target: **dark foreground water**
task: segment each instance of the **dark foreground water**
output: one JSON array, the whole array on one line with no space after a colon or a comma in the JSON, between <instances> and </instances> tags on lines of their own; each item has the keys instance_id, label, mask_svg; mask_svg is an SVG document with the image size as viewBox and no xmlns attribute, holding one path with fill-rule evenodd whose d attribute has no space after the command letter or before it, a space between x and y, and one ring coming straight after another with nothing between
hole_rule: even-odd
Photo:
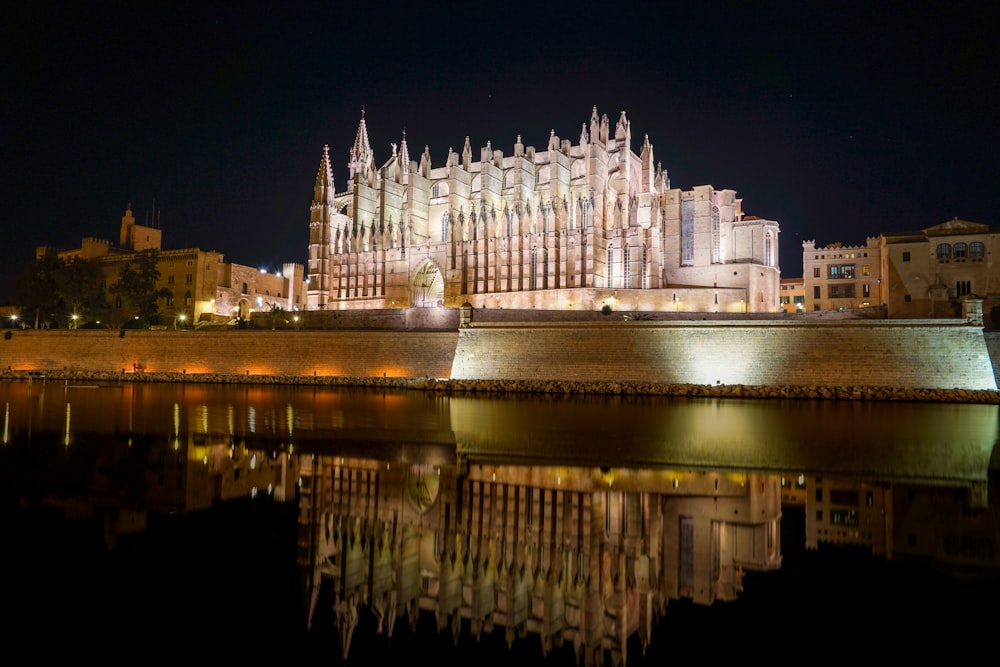
<instances>
[{"instance_id":1,"label":"dark foreground water","mask_svg":"<svg viewBox=\"0 0 1000 667\"><path fill-rule=\"evenodd\" d=\"M456 461L517 475L527 485L534 470L611 469L710 474L705 462L733 462L721 474L784 478L789 496L780 508L780 568L747 572L735 599L699 605L685 598L669 600L644 653L635 636L628 641L627 665L660 665L680 659L798 662L818 658L853 660L914 658L944 651L954 657L975 655L990 642L997 623L999 521L995 512L996 406L873 405L695 402L668 400L431 397L377 392L160 387L43 387L38 382L0 385L5 414L1 458L4 641L11 655L111 662L320 660L324 664L577 664L570 645L544 650L531 633L508 645L500 628L474 639L469 632L438 631L432 611L421 612L415 628L399 619L390 635L363 606L345 660L331 590L321 589L310 625L303 599L302 512L295 474L284 498L255 479L314 454L344 466L449 465ZM816 531L817 546L807 550L807 514L864 512L866 488L882 491L891 555L866 536L855 546L831 545ZM790 499L799 474L841 494L833 505L807 483ZM859 511L848 508L851 490L861 489ZM808 531L837 530L828 518ZM578 446L560 444L568 431Z\"/></svg>"}]
</instances>

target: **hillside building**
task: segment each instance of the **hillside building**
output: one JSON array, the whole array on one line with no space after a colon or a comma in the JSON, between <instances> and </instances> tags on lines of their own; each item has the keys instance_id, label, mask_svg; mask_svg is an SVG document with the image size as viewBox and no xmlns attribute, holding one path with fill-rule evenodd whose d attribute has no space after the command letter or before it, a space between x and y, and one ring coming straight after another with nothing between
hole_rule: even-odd
<instances>
[{"instance_id":1,"label":"hillside building","mask_svg":"<svg viewBox=\"0 0 1000 667\"><path fill-rule=\"evenodd\" d=\"M79 248L63 250L43 246L36 249L36 259L54 250L64 261L75 257L98 262L103 272L103 283L107 288L116 283L122 267L135 260L137 254L147 250L157 250L160 277L156 287L169 289L170 294L161 305L162 322L226 322L237 318L248 319L254 312L278 309L288 311L302 310L305 306L305 278L303 264L285 263L280 273L269 273L247 266L225 262L223 253L195 248L170 250L162 250L162 229L153 226L137 224L130 205L122 217L118 244L99 238L84 238ZM105 322L110 326L119 326L130 316L122 299L107 293L109 308Z\"/></svg>"},{"instance_id":2,"label":"hillside building","mask_svg":"<svg viewBox=\"0 0 1000 667\"><path fill-rule=\"evenodd\" d=\"M385 162L377 166L363 115L349 156L347 188L336 192L328 145L323 149L311 204L308 258L308 308L333 310L471 305L478 308L556 309L727 312L779 312L778 223L746 214L735 191L703 185L686 190L671 187L666 170L656 161L647 135L638 154L632 151L632 127L623 111L614 126L594 109L576 144L551 132L544 150L524 145L519 135L508 155L488 142L475 153L468 136L460 153L450 149L443 164L432 166L429 148L412 160L405 134Z\"/></svg>"}]
</instances>

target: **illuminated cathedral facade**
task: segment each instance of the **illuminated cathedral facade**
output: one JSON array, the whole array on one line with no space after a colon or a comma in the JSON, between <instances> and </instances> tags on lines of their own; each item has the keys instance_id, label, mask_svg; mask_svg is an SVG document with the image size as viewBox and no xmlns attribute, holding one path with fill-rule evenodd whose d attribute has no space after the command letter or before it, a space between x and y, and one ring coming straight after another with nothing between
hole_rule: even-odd
<instances>
[{"instance_id":1,"label":"illuminated cathedral facade","mask_svg":"<svg viewBox=\"0 0 1000 667\"><path fill-rule=\"evenodd\" d=\"M460 153L450 149L443 165L433 166L427 146L417 160L411 158L405 133L387 160L378 167L363 114L349 156L347 189L337 192L328 146L323 149L311 204L307 300L309 310L471 306L482 308L708 312L779 312L778 223L745 214L735 191L703 185L686 190L671 188L668 174L656 160L647 134L637 155L632 149L632 126L623 111L614 125L595 107L576 144L551 132L544 150L524 145L518 135L510 155L486 142L475 157L468 136Z\"/></svg>"}]
</instances>

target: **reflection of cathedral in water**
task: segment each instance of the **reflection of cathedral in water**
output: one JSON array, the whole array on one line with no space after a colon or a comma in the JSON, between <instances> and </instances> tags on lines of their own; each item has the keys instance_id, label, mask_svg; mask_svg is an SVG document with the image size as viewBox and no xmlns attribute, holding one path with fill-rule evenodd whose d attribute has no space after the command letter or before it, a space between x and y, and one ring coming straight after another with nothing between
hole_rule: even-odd
<instances>
[{"instance_id":1,"label":"reflection of cathedral in water","mask_svg":"<svg viewBox=\"0 0 1000 667\"><path fill-rule=\"evenodd\" d=\"M311 619L320 604L333 604L345 658L360 614L375 613L381 632L391 635L397 618L415 627L421 610L435 614L439 630L452 629L456 639L465 626L474 636L502 630L509 644L530 634L539 635L544 651L570 642L582 664L624 663L628 638L635 636L646 646L654 622L671 600L687 598L701 604L734 599L742 589L743 571L780 568L780 482L778 476L650 470L474 465L421 465L327 456L301 457L299 558Z\"/></svg>"}]
</instances>

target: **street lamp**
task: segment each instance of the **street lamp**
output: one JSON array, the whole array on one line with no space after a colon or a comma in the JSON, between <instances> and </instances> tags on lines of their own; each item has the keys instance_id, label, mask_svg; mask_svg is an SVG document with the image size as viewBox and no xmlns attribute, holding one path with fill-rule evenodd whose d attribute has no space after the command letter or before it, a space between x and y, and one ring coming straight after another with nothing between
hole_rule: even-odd
<instances>
[{"instance_id":1,"label":"street lamp","mask_svg":"<svg viewBox=\"0 0 1000 667\"><path fill-rule=\"evenodd\" d=\"M72 329L76 329L78 325L78 323L79 315L75 313L71 315L71 327Z\"/></svg>"}]
</instances>

